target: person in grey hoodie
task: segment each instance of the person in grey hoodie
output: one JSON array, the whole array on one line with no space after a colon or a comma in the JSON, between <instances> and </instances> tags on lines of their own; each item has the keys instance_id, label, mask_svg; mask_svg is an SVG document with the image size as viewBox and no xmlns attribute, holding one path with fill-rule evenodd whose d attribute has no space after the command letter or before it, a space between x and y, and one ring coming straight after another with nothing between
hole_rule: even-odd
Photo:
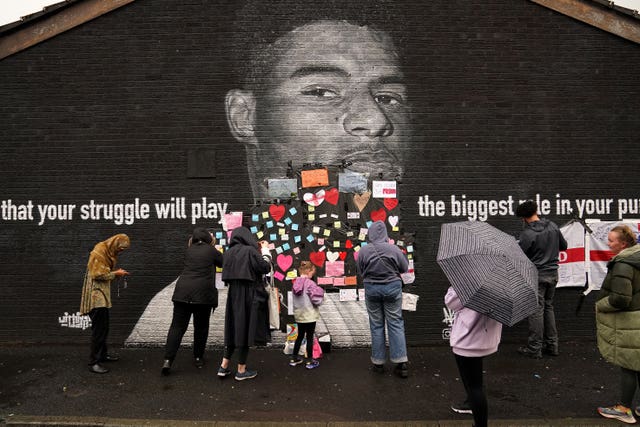
<instances>
[{"instance_id":1,"label":"person in grey hoodie","mask_svg":"<svg viewBox=\"0 0 640 427\"><path fill-rule=\"evenodd\" d=\"M537 204L530 200L519 205L516 209L516 215L524 220L524 229L520 235L519 244L522 250L535 265L538 271L538 311L528 318L529 326L528 346L519 347L518 351L521 355L533 358L541 358L543 353L553 356L558 356L558 340L553 303L558 276L558 269L559 251L567 250L567 243L556 224L546 219L539 218Z\"/></svg>"},{"instance_id":2,"label":"person in grey hoodie","mask_svg":"<svg viewBox=\"0 0 640 427\"><path fill-rule=\"evenodd\" d=\"M402 312L402 281L399 275L408 271L408 261L398 246L390 244L385 223L381 221L375 221L368 229L368 244L364 245L358 253L357 260L357 267L364 283L365 291L365 299L370 325L372 348L371 358L374 372L384 372L384 364L386 359L385 334L385 322L388 330L390 361L396 364L395 373L402 378L408 377L406 340Z\"/></svg>"}]
</instances>

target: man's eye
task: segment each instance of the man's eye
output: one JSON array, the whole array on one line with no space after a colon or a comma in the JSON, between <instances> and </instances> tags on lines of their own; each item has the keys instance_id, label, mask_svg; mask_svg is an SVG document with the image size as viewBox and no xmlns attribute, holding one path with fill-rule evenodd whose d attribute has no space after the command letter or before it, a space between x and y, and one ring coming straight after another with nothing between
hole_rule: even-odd
<instances>
[{"instance_id":1,"label":"man's eye","mask_svg":"<svg viewBox=\"0 0 640 427\"><path fill-rule=\"evenodd\" d=\"M306 96L312 96L318 98L322 98L326 99L329 98L333 98L337 96L337 93L331 90L323 88L313 88L311 89L307 89L302 91L301 93Z\"/></svg>"},{"instance_id":2,"label":"man's eye","mask_svg":"<svg viewBox=\"0 0 640 427\"><path fill-rule=\"evenodd\" d=\"M377 94L379 95L375 95L374 99L378 104L395 106L398 105L403 104L403 100L402 99L399 95L383 94Z\"/></svg>"}]
</instances>

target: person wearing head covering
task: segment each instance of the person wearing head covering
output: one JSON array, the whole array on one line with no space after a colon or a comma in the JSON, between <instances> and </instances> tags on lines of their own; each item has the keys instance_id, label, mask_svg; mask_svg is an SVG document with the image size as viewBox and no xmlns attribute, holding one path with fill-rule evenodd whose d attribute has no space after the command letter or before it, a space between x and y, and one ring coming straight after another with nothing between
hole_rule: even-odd
<instances>
[{"instance_id":1,"label":"person wearing head covering","mask_svg":"<svg viewBox=\"0 0 640 427\"><path fill-rule=\"evenodd\" d=\"M358 254L357 265L365 286L365 300L370 324L372 347L371 361L375 372L384 372L384 365L386 358L385 322L388 330L390 361L396 364L395 373L402 378L408 377L406 342L402 312L402 282L400 274L408 271L408 262L405 256L397 246L390 243L384 221L375 221L368 230L368 244L363 246Z\"/></svg>"},{"instance_id":2,"label":"person wearing head covering","mask_svg":"<svg viewBox=\"0 0 640 427\"><path fill-rule=\"evenodd\" d=\"M208 337L210 319L212 312L218 305L218 292L215 285L215 267L222 267L223 256L214 246L215 240L209 231L202 227L198 227L193 230L184 259L184 268L176 282L175 288L172 299L174 305L172 321L168 332L163 366L161 371L162 375L168 375L192 316L193 316L194 334L193 352L195 364L198 368L202 368L204 364L204 354Z\"/></svg>"},{"instance_id":3,"label":"person wearing head covering","mask_svg":"<svg viewBox=\"0 0 640 427\"><path fill-rule=\"evenodd\" d=\"M224 253L222 279L228 286L228 291L225 316L224 341L225 349L223 358L217 374L220 378L224 378L231 374L229 367L230 360L237 348L238 352L238 363L235 379L240 381L257 377L257 371L247 369L246 363L248 355L249 346L254 345L259 321L255 320L258 313L256 304L259 293L264 292L264 282L263 275L268 273L271 269L269 250L266 246L268 242L261 242L261 251L257 241L246 226L233 229L228 250Z\"/></svg>"},{"instance_id":4,"label":"person wearing head covering","mask_svg":"<svg viewBox=\"0 0 640 427\"><path fill-rule=\"evenodd\" d=\"M127 271L121 268L116 269L117 257L124 250L130 247L129 237L125 234L117 234L95 245L90 254L84 280L80 308L80 313L84 315L88 314L92 323L91 348L90 352L89 369L92 373L104 374L110 371L99 363L108 362L119 360L116 356L108 354L107 347L107 340L109 329L109 310L112 306L110 289L111 283L115 278L130 275Z\"/></svg>"}]
</instances>

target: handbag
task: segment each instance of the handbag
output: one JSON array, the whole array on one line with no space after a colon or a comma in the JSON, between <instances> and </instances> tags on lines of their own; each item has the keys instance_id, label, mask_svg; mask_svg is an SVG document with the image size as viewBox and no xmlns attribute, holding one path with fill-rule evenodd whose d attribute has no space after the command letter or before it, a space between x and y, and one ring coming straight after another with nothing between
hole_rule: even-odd
<instances>
[{"instance_id":1,"label":"handbag","mask_svg":"<svg viewBox=\"0 0 640 427\"><path fill-rule=\"evenodd\" d=\"M269 324L271 329L276 330L280 330L280 306L279 289L274 285L273 272L273 268L269 277L269 281L265 288L268 294L268 301L267 301L269 317Z\"/></svg>"},{"instance_id":2,"label":"handbag","mask_svg":"<svg viewBox=\"0 0 640 427\"><path fill-rule=\"evenodd\" d=\"M419 297L418 295L406 292L402 292L402 310L411 311L416 311L417 309L417 304Z\"/></svg>"}]
</instances>

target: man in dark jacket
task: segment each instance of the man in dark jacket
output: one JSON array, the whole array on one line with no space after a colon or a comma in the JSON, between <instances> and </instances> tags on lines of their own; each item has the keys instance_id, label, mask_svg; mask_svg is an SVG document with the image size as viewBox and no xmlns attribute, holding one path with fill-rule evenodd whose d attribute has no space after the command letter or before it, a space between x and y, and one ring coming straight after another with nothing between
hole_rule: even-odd
<instances>
[{"instance_id":1,"label":"man in dark jacket","mask_svg":"<svg viewBox=\"0 0 640 427\"><path fill-rule=\"evenodd\" d=\"M538 272L538 311L529 317L529 330L528 345L519 348L518 352L526 357L541 358L543 353L554 356L558 356L558 341L553 302L558 276L558 269L559 251L567 249L567 243L556 224L546 219L539 218L537 204L530 200L519 205L516 209L516 215L522 218L525 224L524 229L520 236L519 245L530 260L536 265Z\"/></svg>"}]
</instances>

